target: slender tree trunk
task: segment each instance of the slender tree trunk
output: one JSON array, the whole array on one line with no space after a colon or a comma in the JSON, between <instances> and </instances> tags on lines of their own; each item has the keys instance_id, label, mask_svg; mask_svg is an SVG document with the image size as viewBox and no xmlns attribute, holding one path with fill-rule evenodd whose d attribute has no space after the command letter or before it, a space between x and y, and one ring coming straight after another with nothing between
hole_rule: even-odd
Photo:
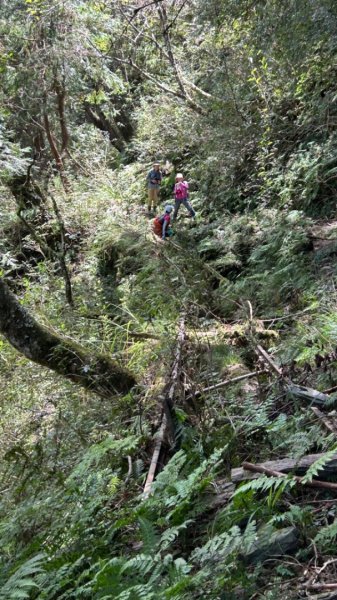
<instances>
[{"instance_id":1,"label":"slender tree trunk","mask_svg":"<svg viewBox=\"0 0 337 600\"><path fill-rule=\"evenodd\" d=\"M67 148L68 140L68 130L67 130L64 112L64 95L60 92L61 96L57 96L58 108L61 132L62 139L61 150L59 150L54 134L52 130L48 113L47 100L47 93L45 90L43 97L43 123L44 129L50 148L51 153L55 161L56 167L59 173L64 190L68 193L70 186L65 172L64 161L64 154Z\"/></svg>"},{"instance_id":2,"label":"slender tree trunk","mask_svg":"<svg viewBox=\"0 0 337 600\"><path fill-rule=\"evenodd\" d=\"M60 234L60 242L59 261L65 284L65 292L67 301L70 306L73 306L74 302L70 274L67 266L66 257L67 252L66 241L66 231L63 219L57 203L55 198L51 193L51 196L54 212L58 222Z\"/></svg>"},{"instance_id":3,"label":"slender tree trunk","mask_svg":"<svg viewBox=\"0 0 337 600\"><path fill-rule=\"evenodd\" d=\"M166 9L164 5L158 5L157 9L161 21L162 27L162 33L167 52L168 57L177 81L179 88L181 92L184 97L189 98L180 74L180 72L172 50L171 42L170 37L168 26Z\"/></svg>"},{"instance_id":4,"label":"slender tree trunk","mask_svg":"<svg viewBox=\"0 0 337 600\"><path fill-rule=\"evenodd\" d=\"M52 132L48 115L46 111L46 107L43 115L44 125L46 135L50 148L52 154L55 161L56 167L59 173L61 180L63 186L65 191L68 192L70 187L65 172L63 159L58 149L56 141Z\"/></svg>"},{"instance_id":5,"label":"slender tree trunk","mask_svg":"<svg viewBox=\"0 0 337 600\"><path fill-rule=\"evenodd\" d=\"M55 79L54 86L57 98L57 103L62 142L61 149L61 154L62 156L68 147L69 137L65 113L65 104L66 92L64 80L60 83L56 77Z\"/></svg>"},{"instance_id":6,"label":"slender tree trunk","mask_svg":"<svg viewBox=\"0 0 337 600\"><path fill-rule=\"evenodd\" d=\"M136 381L131 373L106 356L95 354L72 341L62 337L39 324L19 302L10 290L2 278L0 278L0 331L14 348L30 360L50 369L61 375L103 397L110 397L116 394L125 394L135 385Z\"/></svg>"}]
</instances>

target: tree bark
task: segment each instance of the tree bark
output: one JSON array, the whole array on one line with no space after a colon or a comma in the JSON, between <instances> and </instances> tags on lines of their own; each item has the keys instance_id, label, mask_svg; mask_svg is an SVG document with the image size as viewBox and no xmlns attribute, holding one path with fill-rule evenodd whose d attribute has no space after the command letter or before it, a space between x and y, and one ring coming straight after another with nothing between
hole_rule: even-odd
<instances>
[{"instance_id":1,"label":"tree bark","mask_svg":"<svg viewBox=\"0 0 337 600\"><path fill-rule=\"evenodd\" d=\"M69 138L69 134L67 126L66 118L65 113L65 104L66 92L64 80L64 77L61 85L59 81L55 76L54 87L57 98L57 103L62 142L61 151L61 155L63 155L68 146Z\"/></svg>"},{"instance_id":2,"label":"tree bark","mask_svg":"<svg viewBox=\"0 0 337 600\"><path fill-rule=\"evenodd\" d=\"M0 332L9 342L15 348L27 358L49 369L103 397L107 398L118 393L125 394L135 385L136 381L131 373L106 356L95 354L72 341L56 334L37 322L19 302L9 289L4 280L0 278Z\"/></svg>"},{"instance_id":3,"label":"tree bark","mask_svg":"<svg viewBox=\"0 0 337 600\"><path fill-rule=\"evenodd\" d=\"M59 261L65 284L65 292L68 304L73 307L74 302L72 290L72 285L69 271L67 265L66 259L66 255L67 251L65 237L66 239L66 232L64 222L62 216L55 198L52 194L51 196L54 212L58 222L60 235L60 250L58 254Z\"/></svg>"},{"instance_id":4,"label":"tree bark","mask_svg":"<svg viewBox=\"0 0 337 600\"><path fill-rule=\"evenodd\" d=\"M54 196L51 195L54 211L59 225L60 241L60 250L56 251L39 235L36 229L26 218L23 214L23 211L33 205L33 201L36 197L41 203L41 214L44 208L45 202L45 198L42 192L35 183L31 180L29 171L24 180L19 178L13 179L9 182L9 186L15 198L18 205L17 215L33 239L39 244L41 252L45 258L55 259L59 261L60 267L65 283L65 292L68 304L73 306L73 300L72 287L70 275L66 261L66 250L65 237L66 233L64 223L59 209Z\"/></svg>"}]
</instances>

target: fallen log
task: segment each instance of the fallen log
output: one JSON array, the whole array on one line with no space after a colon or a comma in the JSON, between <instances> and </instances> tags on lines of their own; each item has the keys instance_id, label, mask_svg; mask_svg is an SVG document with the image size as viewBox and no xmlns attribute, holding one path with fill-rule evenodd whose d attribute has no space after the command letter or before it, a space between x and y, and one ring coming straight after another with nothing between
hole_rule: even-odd
<instances>
[{"instance_id":1,"label":"fallen log","mask_svg":"<svg viewBox=\"0 0 337 600\"><path fill-rule=\"evenodd\" d=\"M148 497L151 491L152 484L154 480L158 464L160 454L161 450L166 434L167 425L167 421L166 414L163 414L161 425L156 437L155 442L154 449L146 481L144 488L143 494L145 498Z\"/></svg>"},{"instance_id":2,"label":"fallen log","mask_svg":"<svg viewBox=\"0 0 337 600\"><path fill-rule=\"evenodd\" d=\"M246 379L250 379L257 376L261 374L264 374L268 371L264 370L259 370L261 371L256 371L244 374L245 375L238 376L234 378L225 380L214 385L206 387L199 391L194 394L194 398L197 398L208 392L220 389L229 385L234 384Z\"/></svg>"},{"instance_id":3,"label":"fallen log","mask_svg":"<svg viewBox=\"0 0 337 600\"><path fill-rule=\"evenodd\" d=\"M310 599L311 600L337 600L337 592L331 592L333 593L326 592L324 593L312 596L311 594Z\"/></svg>"},{"instance_id":4,"label":"fallen log","mask_svg":"<svg viewBox=\"0 0 337 600\"><path fill-rule=\"evenodd\" d=\"M256 467L260 467L281 472L282 474L292 472L296 474L305 474L308 468L324 455L324 453L306 455L298 460L289 458L285 458L256 464ZM233 469L231 470L231 479L233 483L238 483L244 480L253 479L259 477L259 472L253 472L242 467ZM337 474L337 453L327 464L326 463L320 473L320 478L325 479Z\"/></svg>"},{"instance_id":5,"label":"fallen log","mask_svg":"<svg viewBox=\"0 0 337 600\"><path fill-rule=\"evenodd\" d=\"M163 403L163 410L160 428L159 429L155 437L155 443L152 457L143 493L144 498L146 498L150 495L153 482L154 481L160 457L164 443L169 434L173 435L172 413L174 398L179 376L182 350L185 339L185 314L183 314L180 319L175 353L170 376L170 383L167 392L164 396Z\"/></svg>"},{"instance_id":6,"label":"fallen log","mask_svg":"<svg viewBox=\"0 0 337 600\"><path fill-rule=\"evenodd\" d=\"M261 345L257 345L256 348L256 353L261 356L270 368L280 377L283 375L282 370L275 362L267 352Z\"/></svg>"},{"instance_id":7,"label":"fallen log","mask_svg":"<svg viewBox=\"0 0 337 600\"><path fill-rule=\"evenodd\" d=\"M323 392L304 386L294 384L289 378L284 378L282 370L270 356L266 350L259 345L257 345L255 351L256 354L262 357L265 362L278 376L283 378L286 382L286 386L285 387L286 391L292 395L316 404L323 405L331 400L327 394L337 390L337 388L331 388Z\"/></svg>"},{"instance_id":8,"label":"fallen log","mask_svg":"<svg viewBox=\"0 0 337 600\"><path fill-rule=\"evenodd\" d=\"M333 590L333 589L337 590L337 583L326 583L322 584L318 583L308 584L307 588L313 590ZM337 598L337 594L335 594L329 597L330 598Z\"/></svg>"},{"instance_id":9,"label":"fallen log","mask_svg":"<svg viewBox=\"0 0 337 600\"><path fill-rule=\"evenodd\" d=\"M62 336L39 323L35 319L18 300L9 289L4 280L0 277L0 332L14 348L30 360L57 373L83 387L107 399L116 394L127 394L136 383L135 379L131 372L114 361L110 357L94 353L91 349L87 349L70 339Z\"/></svg>"},{"instance_id":10,"label":"fallen log","mask_svg":"<svg viewBox=\"0 0 337 600\"><path fill-rule=\"evenodd\" d=\"M327 395L314 389L303 386L296 385L290 382L286 387L287 392L294 396L311 402L316 404L323 405L327 402L329 402L332 400Z\"/></svg>"},{"instance_id":11,"label":"fallen log","mask_svg":"<svg viewBox=\"0 0 337 600\"><path fill-rule=\"evenodd\" d=\"M337 386L333 386L333 387L327 389L322 392L325 394L330 394L336 391L337 391Z\"/></svg>"},{"instance_id":12,"label":"fallen log","mask_svg":"<svg viewBox=\"0 0 337 600\"><path fill-rule=\"evenodd\" d=\"M321 489L326 489L337 492L337 484L319 480L303 481L304 478L293 474L292 478L295 482L304 486ZM259 465L252 464L252 463L245 462L241 465L244 469L274 477L285 478L286 476L284 473L266 468L266 467Z\"/></svg>"},{"instance_id":13,"label":"fallen log","mask_svg":"<svg viewBox=\"0 0 337 600\"><path fill-rule=\"evenodd\" d=\"M337 600L337 592L331 592L333 593L326 592L325 593L312 595L310 596L310 600Z\"/></svg>"},{"instance_id":14,"label":"fallen log","mask_svg":"<svg viewBox=\"0 0 337 600\"><path fill-rule=\"evenodd\" d=\"M328 431L335 434L337 433L337 429L336 428L324 414L316 407L311 407L312 412L313 412L318 419L322 422Z\"/></svg>"},{"instance_id":15,"label":"fallen log","mask_svg":"<svg viewBox=\"0 0 337 600\"><path fill-rule=\"evenodd\" d=\"M222 507L231 499L235 491L235 487L234 483L223 480L215 481L215 488L216 494L212 495L209 502L209 508L213 510L217 508Z\"/></svg>"}]
</instances>

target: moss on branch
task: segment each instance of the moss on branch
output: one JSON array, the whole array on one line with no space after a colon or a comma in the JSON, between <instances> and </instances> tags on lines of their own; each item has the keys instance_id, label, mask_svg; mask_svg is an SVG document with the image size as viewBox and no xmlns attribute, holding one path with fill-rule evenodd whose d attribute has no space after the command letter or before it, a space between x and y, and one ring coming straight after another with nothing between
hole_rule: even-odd
<instances>
[{"instance_id":1,"label":"moss on branch","mask_svg":"<svg viewBox=\"0 0 337 600\"><path fill-rule=\"evenodd\" d=\"M104 397L119 393L125 394L134 386L136 382L132 374L110 358L99 354L95 354L72 341L56 334L44 326L39 324L19 302L4 281L0 277L0 332L10 343L14 347L27 358Z\"/></svg>"}]
</instances>

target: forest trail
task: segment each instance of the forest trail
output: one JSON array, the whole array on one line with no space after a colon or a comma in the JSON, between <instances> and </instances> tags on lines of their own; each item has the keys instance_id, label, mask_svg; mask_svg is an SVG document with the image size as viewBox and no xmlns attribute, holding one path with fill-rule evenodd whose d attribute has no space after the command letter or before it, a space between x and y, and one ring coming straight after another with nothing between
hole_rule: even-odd
<instances>
[{"instance_id":1,"label":"forest trail","mask_svg":"<svg viewBox=\"0 0 337 600\"><path fill-rule=\"evenodd\" d=\"M337 135L336 57L337 47L337 0L207 0L0 0L0 600L331 600L336 597L337 483ZM172 202L172 191L178 172L187 180L196 222L192 224L181 207L173 240L163 242L152 234L152 220L145 215L147 173L156 160L163 166L159 212Z\"/></svg>"}]
</instances>

